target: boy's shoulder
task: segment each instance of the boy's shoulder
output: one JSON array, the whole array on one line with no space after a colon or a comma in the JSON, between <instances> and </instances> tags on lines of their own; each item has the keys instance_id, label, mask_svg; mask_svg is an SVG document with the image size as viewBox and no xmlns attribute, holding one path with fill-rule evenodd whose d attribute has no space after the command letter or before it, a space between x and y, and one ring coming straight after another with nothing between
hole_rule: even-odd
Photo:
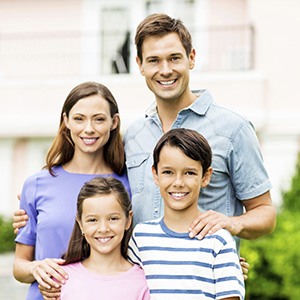
<instances>
[{"instance_id":1,"label":"boy's shoulder","mask_svg":"<svg viewBox=\"0 0 300 300\"><path fill-rule=\"evenodd\" d=\"M157 227L160 227L160 223L162 218L158 218L156 219L151 220L147 221L144 221L137 224L134 228L134 232L143 232L143 230Z\"/></svg>"}]
</instances>

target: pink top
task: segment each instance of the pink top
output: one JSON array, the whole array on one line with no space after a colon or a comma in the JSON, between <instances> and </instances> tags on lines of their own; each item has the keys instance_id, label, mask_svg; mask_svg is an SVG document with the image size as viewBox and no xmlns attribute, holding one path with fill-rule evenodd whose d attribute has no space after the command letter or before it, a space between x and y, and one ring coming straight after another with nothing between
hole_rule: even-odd
<instances>
[{"instance_id":1,"label":"pink top","mask_svg":"<svg viewBox=\"0 0 300 300\"><path fill-rule=\"evenodd\" d=\"M135 265L126 272L116 275L99 275L88 270L83 266L81 262L76 263L63 266L63 267L68 274L69 278L62 288L61 297L62 300L81 300L85 299L94 300L113 300L117 299L136 300L146 300L150 299L149 290L146 281L144 271L139 266Z\"/></svg>"}]
</instances>

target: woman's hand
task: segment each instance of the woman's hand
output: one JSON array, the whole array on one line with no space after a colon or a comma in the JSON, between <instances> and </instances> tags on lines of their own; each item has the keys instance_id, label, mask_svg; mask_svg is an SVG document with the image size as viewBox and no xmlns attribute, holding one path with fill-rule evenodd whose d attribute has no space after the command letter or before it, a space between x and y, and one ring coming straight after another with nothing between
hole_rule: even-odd
<instances>
[{"instance_id":1,"label":"woman's hand","mask_svg":"<svg viewBox=\"0 0 300 300\"><path fill-rule=\"evenodd\" d=\"M60 299L61 291L61 287L57 288L52 287L49 289L45 289L43 286L39 285L38 287L40 291L40 292L45 300L58 300Z\"/></svg>"},{"instance_id":2,"label":"woman's hand","mask_svg":"<svg viewBox=\"0 0 300 300\"><path fill-rule=\"evenodd\" d=\"M68 276L64 269L59 266L64 263L64 259L51 259L47 258L47 259L32 262L30 273L34 276L35 279L41 287L43 287L48 290L52 288L60 288L61 284L64 284Z\"/></svg>"}]
</instances>

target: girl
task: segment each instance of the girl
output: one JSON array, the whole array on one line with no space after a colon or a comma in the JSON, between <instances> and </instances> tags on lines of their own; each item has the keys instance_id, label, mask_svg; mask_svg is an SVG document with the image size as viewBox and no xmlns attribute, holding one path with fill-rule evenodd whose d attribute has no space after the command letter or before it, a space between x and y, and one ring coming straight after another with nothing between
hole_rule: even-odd
<instances>
[{"instance_id":1,"label":"girl","mask_svg":"<svg viewBox=\"0 0 300 300\"><path fill-rule=\"evenodd\" d=\"M124 151L120 131L120 123L118 106L111 92L104 86L95 82L85 82L75 87L69 94L62 108L58 133L49 149L45 169L29 177L25 182L21 195L21 208L25 210L29 216L27 225L20 230L16 240L16 245L14 267L14 275L17 280L26 283L32 283L28 292L27 299L34 300L43 300L38 288L38 284L46 288L57 287L67 279L67 273L59 266L64 262L59 259L66 251L69 239L71 235L76 213L76 199L79 191L83 184L97 176L114 177L120 180L129 192L129 186L126 174L124 172Z\"/></svg>"},{"instance_id":2,"label":"girl","mask_svg":"<svg viewBox=\"0 0 300 300\"><path fill-rule=\"evenodd\" d=\"M133 265L126 260L127 254L128 242L132 232L132 211L131 202L127 193L121 182L114 178L102 178L98 177L85 184L78 195L76 221L73 230L68 249L64 257L65 261L64 270L69 274L69 278L63 286L62 284L61 299L81 300L84 299L94 300L107 299L123 299L130 300L149 299L149 292L143 270L138 265Z\"/></svg>"}]
</instances>

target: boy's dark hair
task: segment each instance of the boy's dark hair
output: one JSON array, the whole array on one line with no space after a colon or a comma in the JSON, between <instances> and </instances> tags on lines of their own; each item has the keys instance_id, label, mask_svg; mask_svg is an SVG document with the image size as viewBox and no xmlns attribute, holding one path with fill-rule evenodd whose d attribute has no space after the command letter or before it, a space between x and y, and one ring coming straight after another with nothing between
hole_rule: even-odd
<instances>
[{"instance_id":1,"label":"boy's dark hair","mask_svg":"<svg viewBox=\"0 0 300 300\"><path fill-rule=\"evenodd\" d=\"M177 33L186 52L188 57L192 49L192 40L191 35L188 30L184 25L181 20L172 18L165 14L152 14L147 17L141 22L137 28L135 38L135 43L137 50L137 55L142 63L142 49L143 43L146 38L150 36L163 36L173 32Z\"/></svg>"},{"instance_id":2,"label":"boy's dark hair","mask_svg":"<svg viewBox=\"0 0 300 300\"><path fill-rule=\"evenodd\" d=\"M157 167L159 160L160 153L163 147L167 145L173 147L181 149L184 154L192 159L200 162L202 166L203 172L203 176L211 165L212 159L212 153L211 148L207 141L201 134L194 130L182 128L178 128L176 129L172 129L163 135L157 143L153 153L153 167L157 172Z\"/></svg>"}]
</instances>

